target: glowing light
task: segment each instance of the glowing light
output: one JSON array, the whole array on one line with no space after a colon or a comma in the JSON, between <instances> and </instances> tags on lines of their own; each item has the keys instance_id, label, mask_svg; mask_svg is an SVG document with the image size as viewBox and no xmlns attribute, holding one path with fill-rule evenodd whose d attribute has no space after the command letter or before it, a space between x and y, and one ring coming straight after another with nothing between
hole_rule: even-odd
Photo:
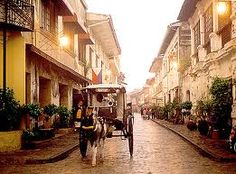
<instances>
[{"instance_id":1,"label":"glowing light","mask_svg":"<svg viewBox=\"0 0 236 174\"><path fill-rule=\"evenodd\" d=\"M176 62L172 62L172 65L173 69L177 69L178 67L178 63Z\"/></svg>"},{"instance_id":2,"label":"glowing light","mask_svg":"<svg viewBox=\"0 0 236 174\"><path fill-rule=\"evenodd\" d=\"M227 10L227 6L226 2L218 2L217 6L217 10L218 14L222 15L226 13Z\"/></svg>"},{"instance_id":3,"label":"glowing light","mask_svg":"<svg viewBox=\"0 0 236 174\"><path fill-rule=\"evenodd\" d=\"M64 36L63 36L58 40L60 41L60 45L63 46L63 47L68 45L69 41L68 37Z\"/></svg>"}]
</instances>

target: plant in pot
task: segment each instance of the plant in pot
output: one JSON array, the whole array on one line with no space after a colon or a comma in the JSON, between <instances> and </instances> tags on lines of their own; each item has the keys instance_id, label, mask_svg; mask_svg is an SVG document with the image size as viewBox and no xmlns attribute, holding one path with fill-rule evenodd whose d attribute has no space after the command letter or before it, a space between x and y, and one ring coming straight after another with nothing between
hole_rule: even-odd
<instances>
[{"instance_id":1,"label":"plant in pot","mask_svg":"<svg viewBox=\"0 0 236 174\"><path fill-rule=\"evenodd\" d=\"M46 105L43 109L43 111L46 115L46 122L48 122L48 126L46 127L51 127L54 123L55 118L51 118L56 114L57 114L58 108L58 106L54 104L48 104L50 105Z\"/></svg>"},{"instance_id":2,"label":"plant in pot","mask_svg":"<svg viewBox=\"0 0 236 174\"><path fill-rule=\"evenodd\" d=\"M29 103L31 104L26 104L21 107L21 112L24 116L25 120L25 129L30 129L37 128L38 126L38 118L41 113L41 109L39 105L40 104ZM35 121L35 125L31 125L31 119L32 117Z\"/></svg>"},{"instance_id":3,"label":"plant in pot","mask_svg":"<svg viewBox=\"0 0 236 174\"><path fill-rule=\"evenodd\" d=\"M189 118L190 114L191 116L192 102L190 101L186 101L182 103L181 102L180 106L182 114L184 118Z\"/></svg>"},{"instance_id":4,"label":"plant in pot","mask_svg":"<svg viewBox=\"0 0 236 174\"><path fill-rule=\"evenodd\" d=\"M198 102L197 100L196 110L197 116L201 119L198 122L198 130L200 134L206 136L208 135L209 127L208 123L206 119L206 114L205 116L204 108L205 108L203 100L199 100Z\"/></svg>"},{"instance_id":5,"label":"plant in pot","mask_svg":"<svg viewBox=\"0 0 236 174\"><path fill-rule=\"evenodd\" d=\"M210 89L210 92L212 96L213 104L213 114L215 121L215 128L217 128L219 130L220 134L220 138L224 139L229 137L230 132L232 127L231 115L233 99L232 101L232 80L224 79L216 77L217 78L214 78L212 85Z\"/></svg>"},{"instance_id":6,"label":"plant in pot","mask_svg":"<svg viewBox=\"0 0 236 174\"><path fill-rule=\"evenodd\" d=\"M72 116L71 112L67 109L68 108L64 106L60 106L58 107L59 123L59 127L62 128L69 128L71 125Z\"/></svg>"},{"instance_id":7,"label":"plant in pot","mask_svg":"<svg viewBox=\"0 0 236 174\"><path fill-rule=\"evenodd\" d=\"M18 101L14 98L14 93L12 89L6 88L6 90L0 89L0 131L10 131L19 129L19 125L21 117L19 110L20 105Z\"/></svg>"}]
</instances>

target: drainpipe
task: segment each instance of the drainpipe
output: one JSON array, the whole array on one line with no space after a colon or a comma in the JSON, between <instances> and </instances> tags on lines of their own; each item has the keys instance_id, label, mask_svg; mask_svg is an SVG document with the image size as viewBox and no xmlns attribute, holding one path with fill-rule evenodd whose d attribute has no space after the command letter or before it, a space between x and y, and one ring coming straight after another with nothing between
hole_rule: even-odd
<instances>
[{"instance_id":1,"label":"drainpipe","mask_svg":"<svg viewBox=\"0 0 236 174\"><path fill-rule=\"evenodd\" d=\"M6 88L6 29L7 28L3 27L3 90L5 94ZM7 10L8 12L7 7L7 0L4 1L5 9L5 25L7 22Z\"/></svg>"}]
</instances>

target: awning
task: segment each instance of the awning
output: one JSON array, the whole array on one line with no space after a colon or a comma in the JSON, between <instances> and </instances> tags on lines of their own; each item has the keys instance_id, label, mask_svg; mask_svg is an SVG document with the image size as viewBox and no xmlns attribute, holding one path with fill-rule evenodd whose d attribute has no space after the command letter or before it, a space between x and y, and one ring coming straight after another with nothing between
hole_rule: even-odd
<instances>
[{"instance_id":1,"label":"awning","mask_svg":"<svg viewBox=\"0 0 236 174\"><path fill-rule=\"evenodd\" d=\"M47 60L55 65L60 68L68 72L78 78L78 81L80 81L84 83L88 83L92 84L92 81L89 79L83 76L77 72L65 65L55 59L39 49L33 45L31 44L26 44L26 50L39 56Z\"/></svg>"},{"instance_id":2,"label":"awning","mask_svg":"<svg viewBox=\"0 0 236 174\"><path fill-rule=\"evenodd\" d=\"M58 9L57 10L59 11L57 11L59 15L63 16L67 15L68 16L73 16L74 12L73 8L71 6L67 0L55 0L57 1L53 1L58 5Z\"/></svg>"}]
</instances>

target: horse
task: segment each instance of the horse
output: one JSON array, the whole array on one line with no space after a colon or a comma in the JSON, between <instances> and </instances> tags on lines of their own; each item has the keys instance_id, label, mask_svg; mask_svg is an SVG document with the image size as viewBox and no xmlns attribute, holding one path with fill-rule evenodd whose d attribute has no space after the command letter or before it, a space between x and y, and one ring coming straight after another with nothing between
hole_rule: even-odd
<instances>
[{"instance_id":1,"label":"horse","mask_svg":"<svg viewBox=\"0 0 236 174\"><path fill-rule=\"evenodd\" d=\"M95 113L94 113L84 117L81 122L80 139L80 151L83 159L84 157L85 159L88 143L89 142L90 142L92 151L92 166L96 166L96 162L98 146L100 145L101 147L101 156L103 161L104 159L104 149L105 141L108 131L108 125L106 122L105 118L101 117L97 117L99 116Z\"/></svg>"}]
</instances>

